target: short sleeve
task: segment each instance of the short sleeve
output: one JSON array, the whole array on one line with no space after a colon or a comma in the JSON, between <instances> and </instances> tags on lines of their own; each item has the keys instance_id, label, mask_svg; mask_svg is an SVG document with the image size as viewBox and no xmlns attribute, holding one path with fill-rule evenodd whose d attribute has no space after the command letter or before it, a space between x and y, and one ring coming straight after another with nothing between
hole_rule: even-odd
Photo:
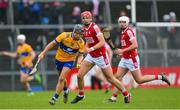
<instances>
[{"instance_id":1,"label":"short sleeve","mask_svg":"<svg viewBox=\"0 0 180 110\"><path fill-rule=\"evenodd\" d=\"M55 42L58 43L60 43L62 40L63 39L66 37L66 33L64 32L62 33L55 38Z\"/></svg>"},{"instance_id":2,"label":"short sleeve","mask_svg":"<svg viewBox=\"0 0 180 110\"><path fill-rule=\"evenodd\" d=\"M30 52L32 51L32 47L29 45L27 45L26 48L27 52L31 53Z\"/></svg>"},{"instance_id":3,"label":"short sleeve","mask_svg":"<svg viewBox=\"0 0 180 110\"><path fill-rule=\"evenodd\" d=\"M129 41L130 41L135 38L134 34L131 30L127 30L127 33L129 37Z\"/></svg>"},{"instance_id":4,"label":"short sleeve","mask_svg":"<svg viewBox=\"0 0 180 110\"><path fill-rule=\"evenodd\" d=\"M97 37L101 35L102 35L102 33L100 29L97 25L93 25L95 26L93 27L96 33L96 35Z\"/></svg>"}]
</instances>

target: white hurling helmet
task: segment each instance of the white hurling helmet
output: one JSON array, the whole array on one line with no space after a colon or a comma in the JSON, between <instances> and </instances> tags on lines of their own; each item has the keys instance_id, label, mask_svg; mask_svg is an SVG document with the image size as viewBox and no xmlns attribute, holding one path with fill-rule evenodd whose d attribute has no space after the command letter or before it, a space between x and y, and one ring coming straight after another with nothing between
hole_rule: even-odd
<instances>
[{"instance_id":1,"label":"white hurling helmet","mask_svg":"<svg viewBox=\"0 0 180 110\"><path fill-rule=\"evenodd\" d=\"M121 21L127 22L126 23L127 26L129 23L129 17L125 16L121 16L120 18L119 16L118 23Z\"/></svg>"},{"instance_id":2,"label":"white hurling helmet","mask_svg":"<svg viewBox=\"0 0 180 110\"><path fill-rule=\"evenodd\" d=\"M26 39L26 36L23 34L19 34L17 37L18 44L19 43L24 43Z\"/></svg>"}]
</instances>

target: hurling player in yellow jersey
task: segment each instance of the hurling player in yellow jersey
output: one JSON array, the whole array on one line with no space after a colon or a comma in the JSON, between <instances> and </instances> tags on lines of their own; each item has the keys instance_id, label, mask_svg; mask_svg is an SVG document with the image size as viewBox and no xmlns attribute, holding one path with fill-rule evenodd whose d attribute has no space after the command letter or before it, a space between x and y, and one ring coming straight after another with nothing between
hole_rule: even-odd
<instances>
[{"instance_id":1,"label":"hurling player in yellow jersey","mask_svg":"<svg viewBox=\"0 0 180 110\"><path fill-rule=\"evenodd\" d=\"M17 51L15 52L8 52L4 51L3 50L2 55L8 56L12 58L18 58L18 63L20 66L20 80L24 87L28 92L28 94L29 96L34 94L31 89L29 82L35 78L36 80L41 81L40 76L36 75L35 77L31 76L28 75L32 69L33 64L32 61L35 57L35 53L30 45L25 42L26 40L26 39L25 35L21 34L17 36L17 44L18 42Z\"/></svg>"},{"instance_id":2,"label":"hurling player in yellow jersey","mask_svg":"<svg viewBox=\"0 0 180 110\"><path fill-rule=\"evenodd\" d=\"M64 93L63 98L64 103L67 103L68 95L69 91L66 85L66 77L67 75L73 67L73 66L77 56L78 57L77 61L77 65L81 65L80 64L83 59L84 46L85 46L84 41L82 38L83 36L83 30L81 25L80 24L76 24L73 30L73 32L64 32L59 35L54 39L56 40L51 41L40 54L38 57L39 59L43 59L44 55L52 48L56 45L58 46L57 53L56 51L55 61L56 67L58 71L59 77L56 87L55 93L52 98L52 99L48 100L51 105L54 105L59 96L59 95L64 89Z\"/></svg>"}]
</instances>

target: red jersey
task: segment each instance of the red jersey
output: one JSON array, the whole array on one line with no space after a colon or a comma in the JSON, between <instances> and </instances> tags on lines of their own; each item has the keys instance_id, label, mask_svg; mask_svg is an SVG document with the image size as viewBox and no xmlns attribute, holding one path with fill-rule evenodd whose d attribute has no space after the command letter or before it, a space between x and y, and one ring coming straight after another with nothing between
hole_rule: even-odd
<instances>
[{"instance_id":1,"label":"red jersey","mask_svg":"<svg viewBox=\"0 0 180 110\"><path fill-rule=\"evenodd\" d=\"M88 47L90 48L97 44L99 42L98 37L101 33L102 34L101 30L100 29L97 25L98 24L92 23L91 23L88 28L84 27L84 36ZM101 47L89 53L92 57L95 57L106 56L106 50L104 46L102 47Z\"/></svg>"},{"instance_id":2,"label":"red jersey","mask_svg":"<svg viewBox=\"0 0 180 110\"><path fill-rule=\"evenodd\" d=\"M129 47L132 43L131 42L132 39L135 39L135 36L133 30L132 32L132 28L131 30L128 26L124 31L122 31L120 35L121 35L121 43L122 49ZM137 52L136 49L133 49L133 50L126 52L123 53L122 57L126 59L130 58L134 58L137 56Z\"/></svg>"}]
</instances>

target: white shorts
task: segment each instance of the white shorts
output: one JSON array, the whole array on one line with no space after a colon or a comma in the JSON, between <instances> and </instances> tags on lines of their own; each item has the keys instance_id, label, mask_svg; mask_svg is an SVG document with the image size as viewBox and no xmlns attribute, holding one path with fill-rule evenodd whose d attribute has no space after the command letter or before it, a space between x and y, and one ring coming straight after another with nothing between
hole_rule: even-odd
<instances>
[{"instance_id":1,"label":"white shorts","mask_svg":"<svg viewBox=\"0 0 180 110\"><path fill-rule=\"evenodd\" d=\"M140 63L139 56L136 56L133 62L132 58L128 59L122 58L119 63L118 66L119 67L126 68L130 70L130 71L134 71L140 68Z\"/></svg>"},{"instance_id":2,"label":"white shorts","mask_svg":"<svg viewBox=\"0 0 180 110\"><path fill-rule=\"evenodd\" d=\"M87 55L84 60L94 64L100 67L101 68L105 68L109 66L110 66L109 60L107 55L106 53L106 57L100 56L101 57L97 57L95 58L88 54Z\"/></svg>"}]
</instances>

